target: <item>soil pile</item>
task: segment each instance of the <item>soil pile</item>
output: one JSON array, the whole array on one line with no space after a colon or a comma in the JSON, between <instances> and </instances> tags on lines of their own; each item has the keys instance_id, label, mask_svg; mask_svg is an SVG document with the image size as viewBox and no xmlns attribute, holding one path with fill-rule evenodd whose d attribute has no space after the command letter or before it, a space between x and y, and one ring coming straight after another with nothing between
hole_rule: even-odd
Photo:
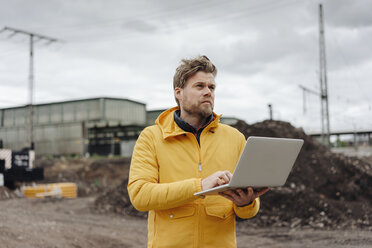
<instances>
[{"instance_id":1,"label":"soil pile","mask_svg":"<svg viewBox=\"0 0 372 248\"><path fill-rule=\"evenodd\" d=\"M370 156L368 156L363 158L367 163L372 164L372 155Z\"/></svg>"},{"instance_id":2,"label":"soil pile","mask_svg":"<svg viewBox=\"0 0 372 248\"><path fill-rule=\"evenodd\" d=\"M128 158L121 158L81 159L67 159L61 158L57 160L40 159L36 161L36 166L44 167L44 175L45 179L39 183L71 182L77 183L78 189L78 196L86 196L100 194L105 192L114 188L118 188L122 181L128 178L130 159Z\"/></svg>"},{"instance_id":3,"label":"soil pile","mask_svg":"<svg viewBox=\"0 0 372 248\"><path fill-rule=\"evenodd\" d=\"M304 145L288 180L284 187L273 189L262 197L260 215L248 221L241 221L241 225L289 227L294 228L302 226L331 229L340 228L371 228L372 204L372 195L370 191L372 184L372 165L365 160L333 153L317 141L304 133L302 129L296 129L287 122L273 121L266 121L249 125L244 122L238 122L235 127L241 131L246 137L251 136L298 138L304 139ZM99 212L112 212L137 216L147 216L143 213L138 212L130 205L126 188L127 181L125 180L120 187L106 191L96 200L95 205Z\"/></svg>"},{"instance_id":4,"label":"soil pile","mask_svg":"<svg viewBox=\"0 0 372 248\"><path fill-rule=\"evenodd\" d=\"M108 190L98 196L94 204L95 209L100 213L108 213L112 212L117 214L121 214L134 216L139 217L147 217L147 212L141 212L136 210L132 205L129 199L127 188L128 180L124 179L120 186L110 190Z\"/></svg>"},{"instance_id":5,"label":"soil pile","mask_svg":"<svg viewBox=\"0 0 372 248\"><path fill-rule=\"evenodd\" d=\"M264 121L250 126L244 122L239 122L235 125L246 137L255 136L298 138L304 139L304 145L285 186L271 191L262 197L262 206L258 217L248 221L254 225L265 226L287 226L291 227L302 226L325 228L343 228L347 227L356 228L371 227L372 205L372 166L367 161L330 152L327 148L311 137L306 135L302 129L296 129L287 122L275 121Z\"/></svg>"}]
</instances>

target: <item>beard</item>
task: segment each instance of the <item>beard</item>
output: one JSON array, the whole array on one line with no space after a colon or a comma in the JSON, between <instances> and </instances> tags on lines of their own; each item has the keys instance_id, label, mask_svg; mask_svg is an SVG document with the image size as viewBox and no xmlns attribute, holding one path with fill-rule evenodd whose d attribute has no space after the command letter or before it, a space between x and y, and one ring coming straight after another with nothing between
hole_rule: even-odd
<instances>
[{"instance_id":1,"label":"beard","mask_svg":"<svg viewBox=\"0 0 372 248\"><path fill-rule=\"evenodd\" d=\"M195 103L184 104L183 109L188 115L195 116L199 116L200 119L205 119L209 117L213 112L213 103L211 104L206 104L199 102Z\"/></svg>"}]
</instances>

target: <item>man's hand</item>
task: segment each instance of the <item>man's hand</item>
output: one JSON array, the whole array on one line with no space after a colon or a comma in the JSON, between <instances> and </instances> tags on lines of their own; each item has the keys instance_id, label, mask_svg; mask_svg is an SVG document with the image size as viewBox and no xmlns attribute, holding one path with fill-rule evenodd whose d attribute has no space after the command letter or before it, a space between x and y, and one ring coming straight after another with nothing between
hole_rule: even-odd
<instances>
[{"instance_id":1,"label":"man's hand","mask_svg":"<svg viewBox=\"0 0 372 248\"><path fill-rule=\"evenodd\" d=\"M211 188L225 184L229 183L230 179L231 179L232 175L229 171L217 171L206 178L202 180L201 185L202 183L202 190L210 189Z\"/></svg>"},{"instance_id":2,"label":"man's hand","mask_svg":"<svg viewBox=\"0 0 372 248\"><path fill-rule=\"evenodd\" d=\"M246 193L243 189L229 190L224 192L218 193L222 196L234 202L238 207L242 207L250 204L258 197L259 197L264 194L270 189L266 187L258 191L254 191L252 187L248 187Z\"/></svg>"}]
</instances>

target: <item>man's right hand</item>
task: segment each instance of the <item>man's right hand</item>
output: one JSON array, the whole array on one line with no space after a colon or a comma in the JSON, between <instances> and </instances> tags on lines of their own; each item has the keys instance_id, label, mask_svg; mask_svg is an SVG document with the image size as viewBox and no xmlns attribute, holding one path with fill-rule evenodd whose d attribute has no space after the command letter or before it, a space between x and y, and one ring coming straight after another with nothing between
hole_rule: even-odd
<instances>
[{"instance_id":1,"label":"man's right hand","mask_svg":"<svg viewBox=\"0 0 372 248\"><path fill-rule=\"evenodd\" d=\"M229 183L230 179L231 179L232 175L229 171L225 170L227 171L218 171L214 173L206 178L203 179L201 183L202 185L202 190L206 190L214 187Z\"/></svg>"}]
</instances>

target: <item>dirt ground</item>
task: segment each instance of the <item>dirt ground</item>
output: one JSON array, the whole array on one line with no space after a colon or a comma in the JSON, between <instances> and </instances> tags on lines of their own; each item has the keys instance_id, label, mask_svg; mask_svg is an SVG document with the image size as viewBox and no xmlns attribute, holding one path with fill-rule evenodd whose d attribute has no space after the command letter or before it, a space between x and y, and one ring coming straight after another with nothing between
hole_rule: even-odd
<instances>
[{"instance_id":1,"label":"dirt ground","mask_svg":"<svg viewBox=\"0 0 372 248\"><path fill-rule=\"evenodd\" d=\"M146 247L147 232L145 219L128 216L123 216L93 213L91 209L96 197L82 197L75 199L33 199L17 198L0 201L0 243L2 248L46 248L89 247L93 248L138 247ZM326 247L330 248L363 247L372 247L372 231L350 230L326 231L309 229L267 228L248 227L238 223L237 232L238 247L264 247L268 248L275 247Z\"/></svg>"},{"instance_id":2,"label":"dirt ground","mask_svg":"<svg viewBox=\"0 0 372 248\"><path fill-rule=\"evenodd\" d=\"M252 135L259 136L300 138L306 141L285 186L271 190L262 197L260 212L254 219L237 222L237 237L238 247L263 247L267 248L296 247L330 247L372 247L372 166L372 157L361 158L333 153L301 130L296 128L285 122L273 121L265 121L251 125L241 122L235 126L247 137ZM138 211L131 205L126 187L130 162L130 158L80 158L76 159L60 158L40 158L35 161L36 167L43 167L45 179L37 183L74 182L78 187L78 199L27 199L23 197L21 188L11 190L5 187L0 187L0 248L34 247L47 248L87 247L92 248L137 247L146 247L147 237L146 214Z\"/></svg>"}]
</instances>

